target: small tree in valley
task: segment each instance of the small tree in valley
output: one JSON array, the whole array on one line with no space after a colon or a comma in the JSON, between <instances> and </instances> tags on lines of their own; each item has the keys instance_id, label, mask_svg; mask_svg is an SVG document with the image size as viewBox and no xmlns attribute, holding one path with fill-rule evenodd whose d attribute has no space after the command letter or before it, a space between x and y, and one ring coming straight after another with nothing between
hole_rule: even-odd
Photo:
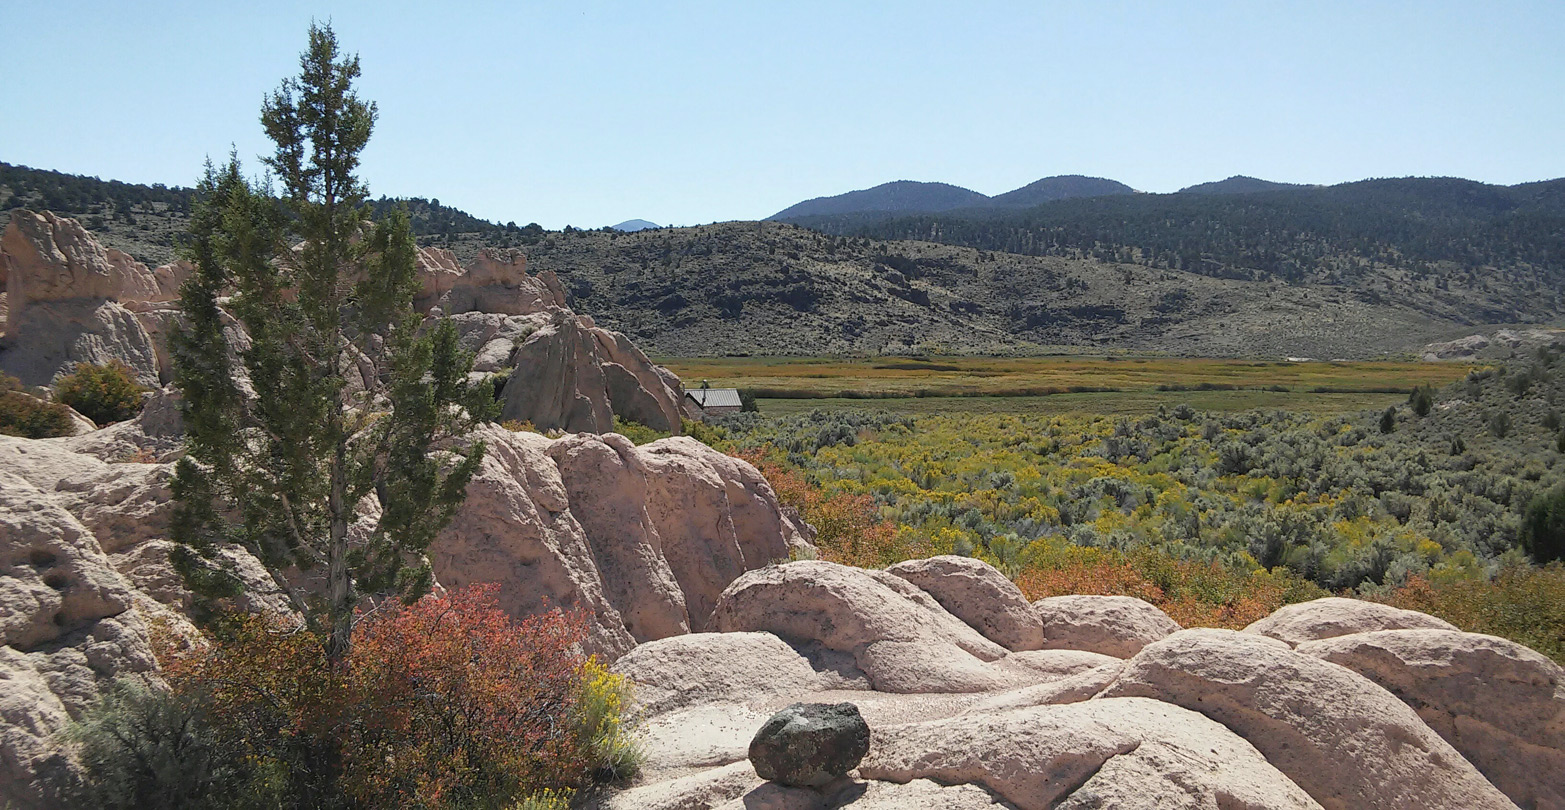
<instances>
[{"instance_id":1,"label":"small tree in valley","mask_svg":"<svg viewBox=\"0 0 1565 810\"><path fill-rule=\"evenodd\" d=\"M277 150L266 161L282 190L245 180L236 159L208 171L199 186L188 251L196 270L180 291L184 323L171 337L176 383L182 393L189 455L178 464L172 490L179 501L171 532L179 544L174 562L198 595L232 595L241 582L225 567L224 543L239 544L259 558L314 630L327 639L327 658L338 662L348 653L356 603L367 593L413 598L427 591L432 577L422 553L451 518L484 451L482 442L461 446L465 434L496 411L489 384L469 384L470 363L449 320L427 326L414 310L416 246L405 211L368 226L367 189L354 174L376 118L375 105L359 100L351 86L359 73L357 57L341 57L331 28L312 26L299 77L285 81L263 104L261 122ZM224 309L243 326L246 340L236 347L225 333ZM300 588L290 570L321 576L321 588ZM378 497L380 512L370 520L359 508L369 495Z\"/></svg>"}]
</instances>

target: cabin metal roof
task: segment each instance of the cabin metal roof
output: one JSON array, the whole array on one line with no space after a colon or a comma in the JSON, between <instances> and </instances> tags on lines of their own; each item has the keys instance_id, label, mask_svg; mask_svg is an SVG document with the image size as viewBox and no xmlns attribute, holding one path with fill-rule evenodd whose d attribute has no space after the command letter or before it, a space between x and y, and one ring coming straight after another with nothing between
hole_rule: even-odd
<instances>
[{"instance_id":1,"label":"cabin metal roof","mask_svg":"<svg viewBox=\"0 0 1565 810\"><path fill-rule=\"evenodd\" d=\"M686 396L692 399L700 407L704 409L714 407L727 407L740 408L742 405L737 388L709 388L707 389L687 389Z\"/></svg>"}]
</instances>

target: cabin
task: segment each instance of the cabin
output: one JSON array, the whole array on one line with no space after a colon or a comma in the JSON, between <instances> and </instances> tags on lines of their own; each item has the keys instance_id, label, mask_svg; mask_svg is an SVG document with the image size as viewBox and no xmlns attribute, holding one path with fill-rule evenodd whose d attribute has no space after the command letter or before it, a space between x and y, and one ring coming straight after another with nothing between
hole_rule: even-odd
<instances>
[{"instance_id":1,"label":"cabin","mask_svg":"<svg viewBox=\"0 0 1565 810\"><path fill-rule=\"evenodd\" d=\"M694 418L700 418L707 415L737 413L743 409L738 390L731 388L704 388L686 390L684 404L686 412Z\"/></svg>"}]
</instances>

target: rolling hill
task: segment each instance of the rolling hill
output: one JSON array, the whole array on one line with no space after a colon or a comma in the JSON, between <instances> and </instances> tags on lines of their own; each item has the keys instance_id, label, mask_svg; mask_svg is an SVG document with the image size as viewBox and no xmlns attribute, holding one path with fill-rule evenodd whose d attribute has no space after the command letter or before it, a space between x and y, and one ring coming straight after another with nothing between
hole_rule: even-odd
<instances>
[{"instance_id":1,"label":"rolling hill","mask_svg":"<svg viewBox=\"0 0 1565 810\"><path fill-rule=\"evenodd\" d=\"M465 261L484 247L522 249L532 271L553 270L567 287L573 307L631 335L650 351L673 355L894 353L923 352L1030 354L1058 351L1147 352L1219 356L1361 358L1414 351L1425 343L1473 334L1481 325L1552 321L1565 313L1559 280L1565 181L1506 188L1455 180L1402 180L1247 194L1127 194L1059 200L1028 208L961 209L864 223L846 215L815 219L816 230L779 222L742 222L630 232L495 225L431 200L377 201L377 206L408 205L422 244L449 248ZM188 220L189 190L112 183L15 167L0 167L0 210L52 201L55 210L79 218L106 243L152 265L171 260Z\"/></svg>"}]
</instances>

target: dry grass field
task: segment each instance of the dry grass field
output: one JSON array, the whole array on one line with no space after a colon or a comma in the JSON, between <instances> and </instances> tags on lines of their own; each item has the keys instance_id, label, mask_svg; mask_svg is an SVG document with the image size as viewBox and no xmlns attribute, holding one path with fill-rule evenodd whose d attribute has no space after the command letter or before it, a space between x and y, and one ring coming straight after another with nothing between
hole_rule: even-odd
<instances>
[{"instance_id":1,"label":"dry grass field","mask_svg":"<svg viewBox=\"0 0 1565 810\"><path fill-rule=\"evenodd\" d=\"M692 388L707 380L713 387L735 387L755 392L766 412L787 412L824 407L877 407L910 412L1138 413L1184 402L1205 410L1245 410L1257 408L1339 412L1384 407L1418 385L1439 387L1466 375L1471 366L1454 363L1392 362L1273 362L1202 358L1061 356L1024 358L947 357L913 358L658 358Z\"/></svg>"}]
</instances>

